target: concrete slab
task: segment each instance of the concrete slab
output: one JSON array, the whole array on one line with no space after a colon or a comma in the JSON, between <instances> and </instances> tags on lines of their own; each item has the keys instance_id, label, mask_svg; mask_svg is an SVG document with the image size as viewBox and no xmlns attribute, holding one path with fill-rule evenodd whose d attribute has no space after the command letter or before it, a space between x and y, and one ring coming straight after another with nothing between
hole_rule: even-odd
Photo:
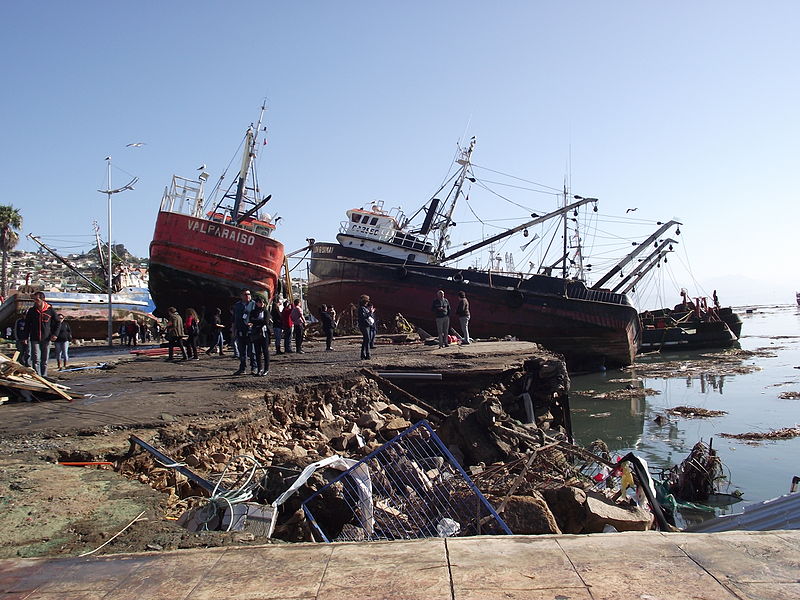
<instances>
[{"instance_id":1,"label":"concrete slab","mask_svg":"<svg viewBox=\"0 0 800 600\"><path fill-rule=\"evenodd\" d=\"M748 583L744 584L734 584L730 587L737 592L742 598L762 600L800 600L800 583L779 584L769 583Z\"/></svg>"},{"instance_id":2,"label":"concrete slab","mask_svg":"<svg viewBox=\"0 0 800 600\"><path fill-rule=\"evenodd\" d=\"M233 587L238 597L256 600L293 599L315 598L333 548L327 545L282 545L263 547L230 549L207 571L188 596L193 600L216 600L230 596Z\"/></svg>"},{"instance_id":3,"label":"concrete slab","mask_svg":"<svg viewBox=\"0 0 800 600\"><path fill-rule=\"evenodd\" d=\"M800 532L733 532L713 534L675 534L637 533L582 536L507 536L342 544L309 544L207 549L162 553L64 559L0 560L0 597L4 600L99 600L158 599L181 600L227 599L232 600L358 600L362 598L394 600L684 600L800 600Z\"/></svg>"},{"instance_id":4,"label":"concrete slab","mask_svg":"<svg viewBox=\"0 0 800 600\"><path fill-rule=\"evenodd\" d=\"M512 590L516 591L570 588L581 588L585 585L573 568L568 557L553 538L539 539L535 536L500 536L473 538L448 538L447 544L454 589L456 597L479 590Z\"/></svg>"},{"instance_id":5,"label":"concrete slab","mask_svg":"<svg viewBox=\"0 0 800 600\"><path fill-rule=\"evenodd\" d=\"M703 566L719 580L741 583L760 583L764 582L785 583L796 583L800 581L800 553L798 547L787 541L781 536L768 532L728 532L725 536L717 539L717 543L710 545L701 538L688 534L678 534L680 538L673 538L682 550L695 561Z\"/></svg>"},{"instance_id":6,"label":"concrete slab","mask_svg":"<svg viewBox=\"0 0 800 600\"><path fill-rule=\"evenodd\" d=\"M450 578L445 543L443 539L428 539L416 541L384 542L364 544L336 544L324 575L318 598L327 600L342 599L351 600L362 597L377 598L406 598L411 599L444 598L450 596Z\"/></svg>"}]
</instances>

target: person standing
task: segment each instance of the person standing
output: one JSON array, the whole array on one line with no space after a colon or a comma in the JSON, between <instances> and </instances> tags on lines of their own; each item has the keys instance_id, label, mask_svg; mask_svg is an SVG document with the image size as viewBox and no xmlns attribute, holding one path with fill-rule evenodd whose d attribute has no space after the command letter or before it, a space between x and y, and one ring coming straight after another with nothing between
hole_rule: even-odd
<instances>
[{"instance_id":1,"label":"person standing","mask_svg":"<svg viewBox=\"0 0 800 600\"><path fill-rule=\"evenodd\" d=\"M269 373L270 355L269 349L270 341L269 337L272 323L270 310L267 306L265 299L259 295L255 298L255 308L250 314L250 321L251 327L250 334L257 363L257 372L252 374L256 376L265 376Z\"/></svg>"},{"instance_id":2,"label":"person standing","mask_svg":"<svg viewBox=\"0 0 800 600\"><path fill-rule=\"evenodd\" d=\"M368 307L369 298L366 294L360 297L357 317L357 321L359 329L362 335L361 354L360 359L367 360L371 358L370 351L370 330L374 320Z\"/></svg>"},{"instance_id":3,"label":"person standing","mask_svg":"<svg viewBox=\"0 0 800 600\"><path fill-rule=\"evenodd\" d=\"M281 307L277 296L272 298L270 313L273 326L273 332L275 343L275 350L276 354L282 354L281 345L283 328L282 327L282 322Z\"/></svg>"},{"instance_id":4,"label":"person standing","mask_svg":"<svg viewBox=\"0 0 800 600\"><path fill-rule=\"evenodd\" d=\"M295 349L296 353L304 353L302 346L306 322L303 314L302 301L299 299L295 299L291 314L291 319L294 332Z\"/></svg>"},{"instance_id":5,"label":"person standing","mask_svg":"<svg viewBox=\"0 0 800 600\"><path fill-rule=\"evenodd\" d=\"M25 330L29 342L30 360L31 366L42 378L47 376L47 363L49 358L50 342L55 341L59 328L55 311L50 304L45 301L45 296L43 292L39 291L34 293L34 305L27 311L25 321Z\"/></svg>"},{"instance_id":6,"label":"person standing","mask_svg":"<svg viewBox=\"0 0 800 600\"><path fill-rule=\"evenodd\" d=\"M291 344L293 325L292 316L293 306L288 300L284 300L284 307L281 314L282 327L283 331L284 353L292 353Z\"/></svg>"},{"instance_id":7,"label":"person standing","mask_svg":"<svg viewBox=\"0 0 800 600\"><path fill-rule=\"evenodd\" d=\"M209 332L211 337L211 346L206 351L206 355L212 355L216 348L219 355L223 356L224 342L223 334L224 326L221 316L222 312L221 308L216 308L215 313L212 319Z\"/></svg>"},{"instance_id":8,"label":"person standing","mask_svg":"<svg viewBox=\"0 0 800 600\"><path fill-rule=\"evenodd\" d=\"M449 346L450 303L445 297L444 290L438 290L437 295L432 304L432 310L434 314L437 329L439 344L439 348Z\"/></svg>"},{"instance_id":9,"label":"person standing","mask_svg":"<svg viewBox=\"0 0 800 600\"><path fill-rule=\"evenodd\" d=\"M470 318L469 302L464 291L458 291L459 301L456 309L456 313L458 318L462 335L462 345L470 344L471 342L469 335L468 325Z\"/></svg>"},{"instance_id":10,"label":"person standing","mask_svg":"<svg viewBox=\"0 0 800 600\"><path fill-rule=\"evenodd\" d=\"M370 326L370 348L375 350L375 343L377 332L377 319L374 304L370 301L367 305L370 312L370 316L372 317L372 322Z\"/></svg>"},{"instance_id":11,"label":"person standing","mask_svg":"<svg viewBox=\"0 0 800 600\"><path fill-rule=\"evenodd\" d=\"M248 356L250 360L251 373L255 375L257 372L257 366L253 349L253 345L250 339L250 331L251 327L250 318L250 314L255 307L250 290L244 288L240 295L240 300L235 303L233 307L233 329L235 333L235 340L239 361L239 368L233 375L241 375L246 371Z\"/></svg>"},{"instance_id":12,"label":"person standing","mask_svg":"<svg viewBox=\"0 0 800 600\"><path fill-rule=\"evenodd\" d=\"M319 315L322 329L326 339L326 351L333 351L332 344L334 330L334 326L333 307L328 307L326 304L321 305Z\"/></svg>"},{"instance_id":13,"label":"person standing","mask_svg":"<svg viewBox=\"0 0 800 600\"><path fill-rule=\"evenodd\" d=\"M69 346L72 339L72 334L70 325L65 319L64 315L59 313L57 319L59 326L58 334L56 335L55 346L58 370L66 369L68 365L69 355Z\"/></svg>"},{"instance_id":14,"label":"person standing","mask_svg":"<svg viewBox=\"0 0 800 600\"><path fill-rule=\"evenodd\" d=\"M14 329L15 345L16 349L19 353L18 362L24 366L29 367L30 365L30 355L28 338L26 330L26 320L24 316L20 316L15 323Z\"/></svg>"},{"instance_id":15,"label":"person standing","mask_svg":"<svg viewBox=\"0 0 800 600\"><path fill-rule=\"evenodd\" d=\"M126 328L126 332L128 337L127 342L127 346L138 346L139 326L138 322L136 320L132 320L128 322Z\"/></svg>"},{"instance_id":16,"label":"person standing","mask_svg":"<svg viewBox=\"0 0 800 600\"><path fill-rule=\"evenodd\" d=\"M200 332L200 323L198 313L192 308L188 308L186 313L185 330L187 338L187 352L189 360L199 360L197 345Z\"/></svg>"},{"instance_id":17,"label":"person standing","mask_svg":"<svg viewBox=\"0 0 800 600\"><path fill-rule=\"evenodd\" d=\"M169 307L168 312L168 321L165 333L168 344L168 361L172 361L174 348L177 346L181 351L182 355L182 360L187 360L187 354L184 345L185 333L184 331L183 320L175 307Z\"/></svg>"}]
</instances>

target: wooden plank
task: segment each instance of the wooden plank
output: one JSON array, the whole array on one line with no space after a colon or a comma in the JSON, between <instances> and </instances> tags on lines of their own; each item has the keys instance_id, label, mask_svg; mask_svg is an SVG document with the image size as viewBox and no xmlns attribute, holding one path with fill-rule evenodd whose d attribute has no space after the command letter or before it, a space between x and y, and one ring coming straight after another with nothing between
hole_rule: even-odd
<instances>
[{"instance_id":1,"label":"wooden plank","mask_svg":"<svg viewBox=\"0 0 800 600\"><path fill-rule=\"evenodd\" d=\"M16 373L22 373L31 377L59 396L71 402L73 401L73 398L68 394L51 383L39 375L34 369L24 366L12 359L0 353L0 363L7 363L1 366L12 368Z\"/></svg>"}]
</instances>

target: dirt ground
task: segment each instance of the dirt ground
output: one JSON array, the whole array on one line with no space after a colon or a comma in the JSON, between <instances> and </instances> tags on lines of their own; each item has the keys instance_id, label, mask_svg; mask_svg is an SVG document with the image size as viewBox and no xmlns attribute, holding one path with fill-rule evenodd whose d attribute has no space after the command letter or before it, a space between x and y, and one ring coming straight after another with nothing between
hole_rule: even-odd
<instances>
[{"instance_id":1,"label":"dirt ground","mask_svg":"<svg viewBox=\"0 0 800 600\"><path fill-rule=\"evenodd\" d=\"M325 352L323 342L308 341L305 354L274 356L268 377L232 376L239 363L230 356L207 356L202 353L200 361L166 362L163 357L153 358L126 356L113 358L109 369L91 369L51 374L54 380L85 396L70 403L61 399L38 402L10 402L0 406L0 557L77 555L94 550L143 514L114 546L114 551L155 551L185 547L253 543L251 533L220 533L191 534L163 518L164 495L137 481L124 478L109 465L76 467L57 464L66 461L116 461L128 451L130 434L146 439L190 437L199 429L211 430L228 422L256 419L265 414L264 394L268 391L293 390L300 384L331 382L361 369L455 373L470 371L499 372L520 367L525 359L545 354L534 344L523 342L479 342L466 347L454 346L442 349L420 344L380 344L371 361L359 361L359 339L338 339L335 352ZM73 366L97 364L78 358Z\"/></svg>"}]
</instances>

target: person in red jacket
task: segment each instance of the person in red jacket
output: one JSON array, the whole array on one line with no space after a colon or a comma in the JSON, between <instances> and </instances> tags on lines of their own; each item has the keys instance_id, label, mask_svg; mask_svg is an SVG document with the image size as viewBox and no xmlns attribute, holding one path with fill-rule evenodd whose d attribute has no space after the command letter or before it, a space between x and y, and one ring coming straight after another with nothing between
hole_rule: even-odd
<instances>
[{"instance_id":1,"label":"person in red jacket","mask_svg":"<svg viewBox=\"0 0 800 600\"><path fill-rule=\"evenodd\" d=\"M42 377L47 377L47 363L49 359L50 342L57 339L60 327L55 310L46 302L44 292L34 292L34 305L27 311L25 319L26 331L29 341L31 367Z\"/></svg>"}]
</instances>

